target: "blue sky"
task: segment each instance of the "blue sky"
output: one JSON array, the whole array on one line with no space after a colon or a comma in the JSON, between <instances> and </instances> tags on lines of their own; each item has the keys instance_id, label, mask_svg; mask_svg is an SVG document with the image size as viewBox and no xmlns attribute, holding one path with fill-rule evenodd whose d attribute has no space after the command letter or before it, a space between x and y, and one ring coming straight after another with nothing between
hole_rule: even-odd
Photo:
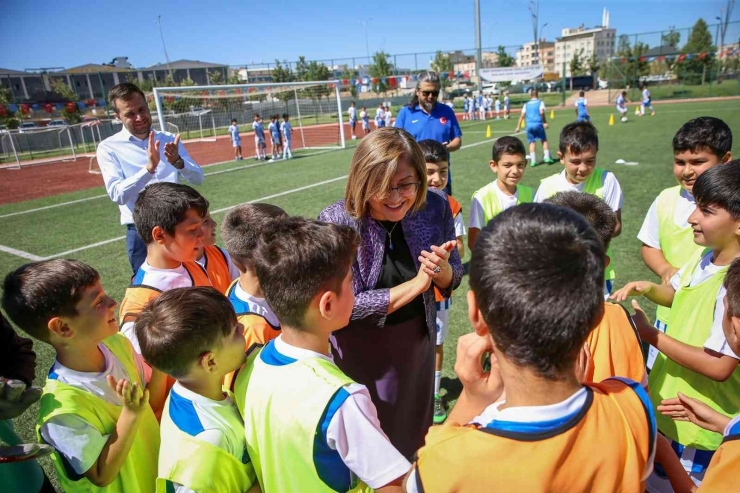
<instances>
[{"instance_id":1,"label":"blue sky","mask_svg":"<svg viewBox=\"0 0 740 493\"><path fill-rule=\"evenodd\" d=\"M365 33L360 21L368 19L368 40L371 53L381 48L390 53L409 53L474 47L474 0L343 0L268 0L252 1L132 0L114 1L0 0L0 67L19 70L44 67L71 67L83 64L109 62L114 56L128 56L131 63L140 68L165 61L156 21L160 14L170 60L190 59L234 65L279 59L295 60L301 54L309 60L361 56L366 54ZM549 40L560 33L560 28L600 24L603 7L610 9L610 24L620 34L660 30L672 25L679 27L691 26L701 16L711 25L726 1L720 0L583 0L556 1L540 0L540 23L548 23L544 33ZM527 0L481 0L483 46L515 45L532 40L532 29ZM740 19L739 7L732 19ZM739 37L727 35L734 41Z\"/></svg>"}]
</instances>

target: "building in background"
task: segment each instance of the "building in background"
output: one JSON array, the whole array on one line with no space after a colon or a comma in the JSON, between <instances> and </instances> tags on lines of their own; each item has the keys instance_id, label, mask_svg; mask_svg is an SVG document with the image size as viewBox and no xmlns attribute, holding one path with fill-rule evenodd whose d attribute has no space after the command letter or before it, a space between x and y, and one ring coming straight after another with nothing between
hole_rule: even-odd
<instances>
[{"instance_id":1,"label":"building in background","mask_svg":"<svg viewBox=\"0 0 740 493\"><path fill-rule=\"evenodd\" d=\"M591 28L587 28L582 25L576 28L566 28L561 30L561 37L556 39L555 46L555 70L561 76L571 76L570 63L576 53L585 64L594 54L601 63L608 60L615 51L617 42L616 29L609 29L609 11L603 10L602 25Z\"/></svg>"},{"instance_id":2,"label":"building in background","mask_svg":"<svg viewBox=\"0 0 740 493\"><path fill-rule=\"evenodd\" d=\"M538 52L538 63L543 66L544 72L555 72L555 43L547 41L543 39L538 43L539 47ZM535 42L524 43L521 49L516 52L516 65L520 67L535 65Z\"/></svg>"}]
</instances>

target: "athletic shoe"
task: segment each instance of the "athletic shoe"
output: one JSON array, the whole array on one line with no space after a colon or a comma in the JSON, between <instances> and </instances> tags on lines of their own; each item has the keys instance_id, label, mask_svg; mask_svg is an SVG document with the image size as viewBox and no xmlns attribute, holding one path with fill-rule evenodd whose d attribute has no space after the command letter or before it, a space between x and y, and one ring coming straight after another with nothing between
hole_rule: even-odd
<instances>
[{"instance_id":1,"label":"athletic shoe","mask_svg":"<svg viewBox=\"0 0 740 493\"><path fill-rule=\"evenodd\" d=\"M49 455L55 450L50 445L33 443L21 444L12 446L0 441L0 464L18 462L37 458Z\"/></svg>"},{"instance_id":2,"label":"athletic shoe","mask_svg":"<svg viewBox=\"0 0 740 493\"><path fill-rule=\"evenodd\" d=\"M530 167L535 167L537 166L537 162L533 161L530 161Z\"/></svg>"},{"instance_id":3,"label":"athletic shoe","mask_svg":"<svg viewBox=\"0 0 740 493\"><path fill-rule=\"evenodd\" d=\"M554 163L555 161L551 158L548 157L543 159L543 163L550 165Z\"/></svg>"},{"instance_id":4,"label":"athletic shoe","mask_svg":"<svg viewBox=\"0 0 740 493\"><path fill-rule=\"evenodd\" d=\"M439 395L434 395L434 403L433 424L438 425L444 423L447 417L447 413L444 407L441 399Z\"/></svg>"}]
</instances>

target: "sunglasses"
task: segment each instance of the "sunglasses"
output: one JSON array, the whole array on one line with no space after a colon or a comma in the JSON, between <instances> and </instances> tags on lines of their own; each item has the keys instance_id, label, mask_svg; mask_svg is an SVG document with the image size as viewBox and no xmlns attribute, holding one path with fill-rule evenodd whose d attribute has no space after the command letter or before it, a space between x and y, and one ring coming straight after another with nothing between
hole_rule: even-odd
<instances>
[{"instance_id":1,"label":"sunglasses","mask_svg":"<svg viewBox=\"0 0 740 493\"><path fill-rule=\"evenodd\" d=\"M422 90L421 92L424 97L432 96L436 98L439 96L440 92L439 90L430 91Z\"/></svg>"}]
</instances>

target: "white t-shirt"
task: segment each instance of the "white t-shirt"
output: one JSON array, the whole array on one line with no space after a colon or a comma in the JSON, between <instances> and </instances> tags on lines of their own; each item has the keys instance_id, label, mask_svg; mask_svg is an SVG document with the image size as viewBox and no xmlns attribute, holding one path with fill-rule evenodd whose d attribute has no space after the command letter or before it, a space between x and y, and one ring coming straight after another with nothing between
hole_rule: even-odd
<instances>
[{"instance_id":1,"label":"white t-shirt","mask_svg":"<svg viewBox=\"0 0 740 493\"><path fill-rule=\"evenodd\" d=\"M218 247L223 254L226 259L228 267L230 278L232 281L238 278L240 274L239 269L235 266L228 253L225 249ZM206 269L206 257L205 255L195 261L205 269Z\"/></svg>"},{"instance_id":2,"label":"white t-shirt","mask_svg":"<svg viewBox=\"0 0 740 493\"><path fill-rule=\"evenodd\" d=\"M347 467L364 482L374 490L406 474L412 465L395 448L381 429L376 410L366 387L355 382L343 387L350 395L341 405L330 422L326 434L326 442L332 450L336 450ZM313 357L317 357L334 362L331 357L287 344L281 335L274 340L275 348L279 353L297 360Z\"/></svg>"},{"instance_id":3,"label":"white t-shirt","mask_svg":"<svg viewBox=\"0 0 740 493\"><path fill-rule=\"evenodd\" d=\"M710 334L702 347L736 359L740 359L732 350L727 343L722 327L722 323L724 316L724 298L726 294L725 286L721 286L716 297L713 320ZM710 251L701 258L699 266L695 270L690 281L689 286L693 287L701 283L715 274L723 268L712 263L713 253ZM681 277L684 273L687 266L683 266L670 280L672 286L675 290L679 289Z\"/></svg>"},{"instance_id":4,"label":"white t-shirt","mask_svg":"<svg viewBox=\"0 0 740 493\"><path fill-rule=\"evenodd\" d=\"M140 268L135 277L135 283L141 284L155 288L162 292L177 288L193 286L192 278L185 267L182 264L174 269L163 269L152 267L146 260ZM134 330L134 321L123 323L120 330L131 342L137 354L141 354L140 346Z\"/></svg>"},{"instance_id":5,"label":"white t-shirt","mask_svg":"<svg viewBox=\"0 0 740 493\"><path fill-rule=\"evenodd\" d=\"M389 110L384 111L384 117L386 126L390 126L391 125L392 115L391 111Z\"/></svg>"},{"instance_id":6,"label":"white t-shirt","mask_svg":"<svg viewBox=\"0 0 740 493\"><path fill-rule=\"evenodd\" d=\"M347 110L350 121L351 120L356 120L356 107L351 107Z\"/></svg>"},{"instance_id":7,"label":"white t-shirt","mask_svg":"<svg viewBox=\"0 0 740 493\"><path fill-rule=\"evenodd\" d=\"M637 237L642 243L650 247L660 250L660 245L659 234L660 224L658 214L658 198L656 197L649 209ZM683 228L689 225L688 220L689 216L693 213L696 208L696 203L692 194L681 188L680 196L674 211L674 224L679 227Z\"/></svg>"},{"instance_id":8,"label":"white t-shirt","mask_svg":"<svg viewBox=\"0 0 740 493\"><path fill-rule=\"evenodd\" d=\"M231 135L232 141L240 141L240 138L238 126L234 125L232 125L228 127L228 131Z\"/></svg>"},{"instance_id":9,"label":"white t-shirt","mask_svg":"<svg viewBox=\"0 0 740 493\"><path fill-rule=\"evenodd\" d=\"M456 215L454 219L455 233L456 238L458 238L466 235L466 230L463 216L462 211Z\"/></svg>"},{"instance_id":10,"label":"white t-shirt","mask_svg":"<svg viewBox=\"0 0 740 493\"><path fill-rule=\"evenodd\" d=\"M65 457L75 472L81 475L88 471L97 460L110 435L102 435L97 429L82 418L73 414L63 414L49 419L40 428L40 433L43 439ZM72 370L55 361L49 373L50 378L90 393L113 405L122 406L122 402L114 391L107 385L106 376L111 375L117 380L124 379L131 380L123 365L102 342L98 347L105 357L106 369L101 373L81 372ZM140 355L135 355L140 380L148 383L149 378Z\"/></svg>"},{"instance_id":11,"label":"white t-shirt","mask_svg":"<svg viewBox=\"0 0 740 493\"><path fill-rule=\"evenodd\" d=\"M266 319L268 323L274 327L280 327L279 321L268 304L265 298L259 298L248 293L237 283L234 290L236 297L247 304L250 312L255 314L260 315Z\"/></svg>"},{"instance_id":12,"label":"white t-shirt","mask_svg":"<svg viewBox=\"0 0 740 493\"><path fill-rule=\"evenodd\" d=\"M470 214L468 226L470 228L483 229L486 224L484 223L485 215L482 203L482 193L476 193L471 201ZM497 183L493 188L495 189L498 199L502 205L504 211L512 207L516 206L518 198L518 191L513 195L508 195L501 191Z\"/></svg>"},{"instance_id":13,"label":"white t-shirt","mask_svg":"<svg viewBox=\"0 0 740 493\"><path fill-rule=\"evenodd\" d=\"M581 412L587 401L587 389L583 387L567 399L555 404L544 406L535 406L500 408L507 401L501 400L490 405L478 416L469 423L485 426L495 420L508 422L523 423L534 423L553 422L566 419ZM416 476L418 471L414 468L406 483L405 489L407 493L418 493ZM642 478L647 478L653 470L653 456L651 456ZM655 450L655 443L651 449Z\"/></svg>"},{"instance_id":14,"label":"white t-shirt","mask_svg":"<svg viewBox=\"0 0 740 493\"><path fill-rule=\"evenodd\" d=\"M243 421L236 405L230 392L222 401L215 401L189 390L176 381L172 388L169 400L177 399L187 405L175 407L176 411L170 411L170 417L175 426L182 429L179 423L199 423L202 431L194 436L201 440L224 450L241 461L246 453L246 441ZM177 493L197 493L192 490L177 483L173 483Z\"/></svg>"},{"instance_id":15,"label":"white t-shirt","mask_svg":"<svg viewBox=\"0 0 740 493\"><path fill-rule=\"evenodd\" d=\"M623 205L623 194L620 185L615 176L612 172L607 171L604 185L603 200L615 212L621 210ZM557 174L557 191L574 191L583 192L586 182L578 184L572 184L567 181L565 170ZM545 194L541 185L537 191L534 198L534 202L543 202L548 198Z\"/></svg>"}]
</instances>

